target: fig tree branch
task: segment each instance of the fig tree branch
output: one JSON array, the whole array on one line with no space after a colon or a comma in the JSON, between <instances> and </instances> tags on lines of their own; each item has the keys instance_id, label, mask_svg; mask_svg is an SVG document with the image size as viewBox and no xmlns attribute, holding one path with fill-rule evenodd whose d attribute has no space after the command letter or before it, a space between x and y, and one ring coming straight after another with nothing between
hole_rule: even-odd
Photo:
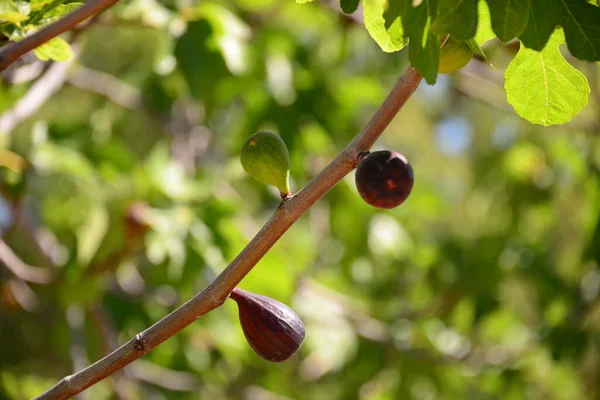
<instances>
[{"instance_id":1,"label":"fig tree branch","mask_svg":"<svg viewBox=\"0 0 600 400\"><path fill-rule=\"evenodd\" d=\"M53 38L63 33L72 29L84 20L97 15L120 0L90 0L79 8L62 18L20 41L11 43L0 48L0 71L4 70L11 64L26 53L47 42Z\"/></svg>"},{"instance_id":2,"label":"fig tree branch","mask_svg":"<svg viewBox=\"0 0 600 400\"><path fill-rule=\"evenodd\" d=\"M183 329L205 314L223 304L231 292L278 240L306 210L314 204L345 176L357 166L359 154L370 149L401 108L414 92L422 79L418 72L409 66L400 77L385 100L365 127L325 169L290 200L282 203L263 227L226 269L200 293L159 321L102 359L75 374L65 377L57 384L36 398L40 400L68 399L146 354L157 346Z\"/></svg>"}]
</instances>

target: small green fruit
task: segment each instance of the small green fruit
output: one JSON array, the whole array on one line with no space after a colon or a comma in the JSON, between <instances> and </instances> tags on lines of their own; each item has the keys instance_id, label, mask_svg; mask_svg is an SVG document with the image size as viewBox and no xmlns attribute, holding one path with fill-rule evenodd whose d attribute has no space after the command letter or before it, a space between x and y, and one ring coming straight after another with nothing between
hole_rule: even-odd
<instances>
[{"instance_id":1,"label":"small green fruit","mask_svg":"<svg viewBox=\"0 0 600 400\"><path fill-rule=\"evenodd\" d=\"M250 137L245 143L241 152L241 162L244 169L251 177L263 183L277 187L282 194L287 196L291 194L289 182L290 168L290 162L288 150L283 140L276 134L269 132L258 132Z\"/></svg>"},{"instance_id":2,"label":"small green fruit","mask_svg":"<svg viewBox=\"0 0 600 400\"><path fill-rule=\"evenodd\" d=\"M440 56L438 72L441 73L448 73L456 71L465 66L471 59L474 53L467 42L459 41L452 38L449 38L441 49L440 52Z\"/></svg>"}]
</instances>

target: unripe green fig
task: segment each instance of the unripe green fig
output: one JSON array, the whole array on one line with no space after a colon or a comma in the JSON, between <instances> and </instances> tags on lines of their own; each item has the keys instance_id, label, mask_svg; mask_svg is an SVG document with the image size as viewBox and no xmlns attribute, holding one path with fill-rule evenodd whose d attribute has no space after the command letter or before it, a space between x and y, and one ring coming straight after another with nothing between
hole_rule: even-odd
<instances>
[{"instance_id":1,"label":"unripe green fig","mask_svg":"<svg viewBox=\"0 0 600 400\"><path fill-rule=\"evenodd\" d=\"M451 38L449 38L440 50L440 57L438 71L440 73L450 73L458 70L465 66L471 59L474 53L468 43Z\"/></svg>"},{"instance_id":2,"label":"unripe green fig","mask_svg":"<svg viewBox=\"0 0 600 400\"><path fill-rule=\"evenodd\" d=\"M284 142L279 135L269 132L258 132L250 137L243 146L241 153L241 162L244 169L251 177L265 184L271 185L278 188L283 197L291 194L289 182L290 168L290 160L288 150Z\"/></svg>"},{"instance_id":3,"label":"unripe green fig","mask_svg":"<svg viewBox=\"0 0 600 400\"><path fill-rule=\"evenodd\" d=\"M278 363L287 360L297 352L301 346L305 336L305 329L301 320L295 312L284 304L271 298L235 288L230 296L238 305L240 322L246 339L255 352L265 360Z\"/></svg>"},{"instance_id":4,"label":"unripe green fig","mask_svg":"<svg viewBox=\"0 0 600 400\"><path fill-rule=\"evenodd\" d=\"M369 153L361 158L358 165L355 176L355 181L358 192L365 202L375 207L385 209L389 209L397 207L405 201L409 195L412 189L414 181L414 173L411 165L402 154L386 150Z\"/></svg>"}]
</instances>

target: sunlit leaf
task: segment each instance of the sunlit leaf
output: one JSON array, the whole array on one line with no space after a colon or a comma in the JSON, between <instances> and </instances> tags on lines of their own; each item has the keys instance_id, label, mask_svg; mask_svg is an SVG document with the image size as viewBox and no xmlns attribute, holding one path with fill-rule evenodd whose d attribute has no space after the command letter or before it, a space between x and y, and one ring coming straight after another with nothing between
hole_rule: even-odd
<instances>
[{"instance_id":1,"label":"sunlit leaf","mask_svg":"<svg viewBox=\"0 0 600 400\"><path fill-rule=\"evenodd\" d=\"M68 14L81 7L84 4L79 2L73 2L75 3L62 4L52 9L44 14L42 18L51 18L60 17L64 15Z\"/></svg>"},{"instance_id":2,"label":"sunlit leaf","mask_svg":"<svg viewBox=\"0 0 600 400\"><path fill-rule=\"evenodd\" d=\"M385 52L392 52L399 51L407 45L408 41L404 34L401 20L397 19L392 23L390 27L386 29L384 15L386 0L365 0L363 3L365 25L370 35Z\"/></svg>"},{"instance_id":3,"label":"sunlit leaf","mask_svg":"<svg viewBox=\"0 0 600 400\"><path fill-rule=\"evenodd\" d=\"M55 0L31 0L30 5L31 3L31 9L34 10L38 10L45 6L46 5L50 4Z\"/></svg>"},{"instance_id":4,"label":"sunlit leaf","mask_svg":"<svg viewBox=\"0 0 600 400\"><path fill-rule=\"evenodd\" d=\"M17 24L28 19L28 16L12 11L8 11L4 12L0 12L0 21L4 21L9 22L15 24Z\"/></svg>"},{"instance_id":5,"label":"sunlit leaf","mask_svg":"<svg viewBox=\"0 0 600 400\"><path fill-rule=\"evenodd\" d=\"M70 60L73 55L72 49L68 42L61 38L57 37L49 41L34 49L35 54L40 60L45 61L51 60L56 61L60 61L64 62Z\"/></svg>"},{"instance_id":6,"label":"sunlit leaf","mask_svg":"<svg viewBox=\"0 0 600 400\"><path fill-rule=\"evenodd\" d=\"M13 0L5 0L0 3L0 22L3 21L9 22L13 24L17 24L24 21L28 19L29 7L18 7Z\"/></svg>"},{"instance_id":7,"label":"sunlit leaf","mask_svg":"<svg viewBox=\"0 0 600 400\"><path fill-rule=\"evenodd\" d=\"M480 0L478 6L478 25L476 34L474 38L476 42L480 46L492 39L496 36L492 28L490 12L489 8L487 4L484 0Z\"/></svg>"},{"instance_id":8,"label":"sunlit leaf","mask_svg":"<svg viewBox=\"0 0 600 400\"><path fill-rule=\"evenodd\" d=\"M587 104L590 88L584 75L568 63L560 53L559 46L565 42L562 30L557 30L551 37L545 48L541 53L522 47L507 69L505 75L505 85L508 101L519 115L531 122L547 126L567 122Z\"/></svg>"}]
</instances>

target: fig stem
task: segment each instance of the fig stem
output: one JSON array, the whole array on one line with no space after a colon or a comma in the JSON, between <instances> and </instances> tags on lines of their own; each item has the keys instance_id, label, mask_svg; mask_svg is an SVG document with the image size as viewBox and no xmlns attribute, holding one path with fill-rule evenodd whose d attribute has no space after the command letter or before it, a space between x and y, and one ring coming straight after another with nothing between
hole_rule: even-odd
<instances>
[{"instance_id":1,"label":"fig stem","mask_svg":"<svg viewBox=\"0 0 600 400\"><path fill-rule=\"evenodd\" d=\"M140 334L147 342L142 350L135 350L135 337L100 360L75 374L68 376L36 398L38 400L54 400L70 398L146 354L154 348L186 327L208 312L222 305L234 289L259 261L300 216L357 166L359 153L371 148L401 108L415 91L423 77L409 65L391 90L388 96L368 123L335 159L299 192L287 201L283 201L263 227L221 274L207 286L204 290Z\"/></svg>"},{"instance_id":2,"label":"fig stem","mask_svg":"<svg viewBox=\"0 0 600 400\"><path fill-rule=\"evenodd\" d=\"M363 151L358 154L358 160L359 162L365 157L370 154L370 151Z\"/></svg>"},{"instance_id":3,"label":"fig stem","mask_svg":"<svg viewBox=\"0 0 600 400\"><path fill-rule=\"evenodd\" d=\"M281 193L280 195L280 199L284 202L291 200L295 195L291 193Z\"/></svg>"}]
</instances>

